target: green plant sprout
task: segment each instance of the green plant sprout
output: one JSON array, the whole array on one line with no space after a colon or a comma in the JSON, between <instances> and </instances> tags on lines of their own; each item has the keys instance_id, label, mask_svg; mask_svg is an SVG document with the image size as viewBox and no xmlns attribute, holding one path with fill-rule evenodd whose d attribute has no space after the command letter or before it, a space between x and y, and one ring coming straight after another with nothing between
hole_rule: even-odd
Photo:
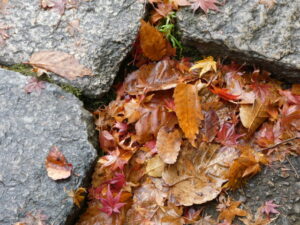
<instances>
[{"instance_id":1,"label":"green plant sprout","mask_svg":"<svg viewBox=\"0 0 300 225\"><path fill-rule=\"evenodd\" d=\"M180 55L181 55L183 48L182 44L181 43L175 36L175 25L174 25L176 17L176 12L172 12L168 14L165 19L165 23L163 24L158 26L158 30L164 34L166 38L170 41L173 47L179 49L180 51Z\"/></svg>"}]
</instances>

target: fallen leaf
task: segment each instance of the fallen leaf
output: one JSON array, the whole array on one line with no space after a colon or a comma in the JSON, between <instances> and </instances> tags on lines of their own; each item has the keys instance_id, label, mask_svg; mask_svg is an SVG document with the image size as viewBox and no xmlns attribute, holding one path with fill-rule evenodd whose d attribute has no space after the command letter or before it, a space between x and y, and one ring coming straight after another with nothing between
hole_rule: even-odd
<instances>
[{"instance_id":1,"label":"fallen leaf","mask_svg":"<svg viewBox=\"0 0 300 225\"><path fill-rule=\"evenodd\" d=\"M194 12L198 9L200 8L206 13L208 13L209 10L219 11L219 7L218 9L217 4L221 4L216 0L191 0L191 2L193 2L191 6L191 8L192 8Z\"/></svg>"},{"instance_id":2,"label":"fallen leaf","mask_svg":"<svg viewBox=\"0 0 300 225\"><path fill-rule=\"evenodd\" d=\"M64 52L54 51L41 51L33 54L30 59L28 63L34 67L47 70L47 71L52 72L61 76L67 79L72 80L76 79L78 77L82 77L87 75L91 76L93 75L91 70L81 65L75 57L69 54Z\"/></svg>"},{"instance_id":3,"label":"fallen leaf","mask_svg":"<svg viewBox=\"0 0 300 225\"><path fill-rule=\"evenodd\" d=\"M170 45L165 38L164 35L155 28L148 23L143 20L141 20L141 26L139 35L140 39L140 44L144 55L148 58L154 61L156 61L160 60L169 53L168 50L168 45Z\"/></svg>"},{"instance_id":4,"label":"fallen leaf","mask_svg":"<svg viewBox=\"0 0 300 225\"><path fill-rule=\"evenodd\" d=\"M237 95L233 95L235 94L230 93L230 90L225 88L218 88L214 86L211 89L210 87L211 92L217 95L223 99L229 101L234 100L238 100L239 98L239 96Z\"/></svg>"},{"instance_id":5,"label":"fallen leaf","mask_svg":"<svg viewBox=\"0 0 300 225\"><path fill-rule=\"evenodd\" d=\"M247 136L248 136L252 135L261 124L267 119L268 119L269 115L267 112L268 106L268 104L257 99L254 103L253 105L242 105L240 108L240 118L242 123L245 128L248 128L248 132Z\"/></svg>"},{"instance_id":6,"label":"fallen leaf","mask_svg":"<svg viewBox=\"0 0 300 225\"><path fill-rule=\"evenodd\" d=\"M178 118L179 123L180 127L183 131L186 137L193 143L199 131L200 123L204 118L201 109L200 101L197 90L195 85L182 83L177 85L174 91L175 111Z\"/></svg>"},{"instance_id":7,"label":"fallen leaf","mask_svg":"<svg viewBox=\"0 0 300 225\"><path fill-rule=\"evenodd\" d=\"M171 165L166 165L163 172L162 177L165 182L170 188L169 194L172 195L178 204L186 206L190 206L194 204L201 204L216 198L222 190L222 184L226 181L223 175L228 168L227 167L234 159L238 157L237 152L234 148L223 148L219 149L219 145L207 144L202 144L199 149L192 147L187 141L182 147L181 151L176 163Z\"/></svg>"},{"instance_id":8,"label":"fallen leaf","mask_svg":"<svg viewBox=\"0 0 300 225\"><path fill-rule=\"evenodd\" d=\"M36 78L37 77L34 77L30 78L28 82L25 86L24 89L26 93L30 93L34 92L41 93L41 90L45 88L46 86L44 81L41 81Z\"/></svg>"},{"instance_id":9,"label":"fallen leaf","mask_svg":"<svg viewBox=\"0 0 300 225\"><path fill-rule=\"evenodd\" d=\"M224 123L219 131L218 130L216 141L226 146L231 146L236 145L238 144L237 140L246 134L236 134L235 131L235 125L227 122L225 123Z\"/></svg>"},{"instance_id":10,"label":"fallen leaf","mask_svg":"<svg viewBox=\"0 0 300 225\"><path fill-rule=\"evenodd\" d=\"M216 135L217 135L219 126L219 120L218 116L214 110L210 110L207 112L205 112L205 116L204 123L202 131L203 136L203 140L208 142L212 142Z\"/></svg>"},{"instance_id":11,"label":"fallen leaf","mask_svg":"<svg viewBox=\"0 0 300 225\"><path fill-rule=\"evenodd\" d=\"M156 177L161 177L162 175L163 170L165 165L161 158L160 159L159 155L155 155L155 156L147 161L146 172L149 176Z\"/></svg>"},{"instance_id":12,"label":"fallen leaf","mask_svg":"<svg viewBox=\"0 0 300 225\"><path fill-rule=\"evenodd\" d=\"M119 210L127 203L124 203L120 202L121 192L121 191L115 196L114 197L110 189L110 185L108 185L107 193L106 194L106 198L100 198L101 204L102 204L102 208L100 208L100 210L110 216L113 214L117 214L121 212Z\"/></svg>"},{"instance_id":13,"label":"fallen leaf","mask_svg":"<svg viewBox=\"0 0 300 225\"><path fill-rule=\"evenodd\" d=\"M262 213L265 213L269 218L270 213L275 214L280 214L280 213L276 208L280 206L274 203L273 204L273 200L269 200L271 201L266 201L264 205L261 210L262 210Z\"/></svg>"},{"instance_id":14,"label":"fallen leaf","mask_svg":"<svg viewBox=\"0 0 300 225\"><path fill-rule=\"evenodd\" d=\"M73 200L73 202L79 209L81 206L82 201L85 199L85 193L87 193L86 189L81 187L78 188L78 189L74 191L72 190L67 193Z\"/></svg>"},{"instance_id":15,"label":"fallen leaf","mask_svg":"<svg viewBox=\"0 0 300 225\"><path fill-rule=\"evenodd\" d=\"M161 128L158 133L157 137L157 141L156 143L158 154L165 164L172 164L176 162L178 154L179 154L181 143L181 135L178 129L172 130L174 131L170 131L165 127L161 127Z\"/></svg>"},{"instance_id":16,"label":"fallen leaf","mask_svg":"<svg viewBox=\"0 0 300 225\"><path fill-rule=\"evenodd\" d=\"M300 84L293 84L291 89L291 93L294 95L299 95L300 97Z\"/></svg>"},{"instance_id":17,"label":"fallen leaf","mask_svg":"<svg viewBox=\"0 0 300 225\"><path fill-rule=\"evenodd\" d=\"M72 164L69 164L64 156L59 150L56 146L53 146L49 152L45 162L45 164L47 171L48 175L51 179L56 180L65 179L71 176L71 172L73 167Z\"/></svg>"},{"instance_id":18,"label":"fallen leaf","mask_svg":"<svg viewBox=\"0 0 300 225\"><path fill-rule=\"evenodd\" d=\"M242 202L236 201L231 201L230 199L229 204L229 206L225 208L222 209L218 217L218 220L225 220L230 224L231 224L235 217L238 216L246 216L247 214L248 213L244 210L238 208L241 203Z\"/></svg>"},{"instance_id":19,"label":"fallen leaf","mask_svg":"<svg viewBox=\"0 0 300 225\"><path fill-rule=\"evenodd\" d=\"M201 69L201 72L199 74L200 77L207 72L212 71L216 72L217 70L216 66L216 62L214 60L212 56L210 56L202 60L196 62L195 65L193 65L190 69L190 71L198 69Z\"/></svg>"}]
</instances>

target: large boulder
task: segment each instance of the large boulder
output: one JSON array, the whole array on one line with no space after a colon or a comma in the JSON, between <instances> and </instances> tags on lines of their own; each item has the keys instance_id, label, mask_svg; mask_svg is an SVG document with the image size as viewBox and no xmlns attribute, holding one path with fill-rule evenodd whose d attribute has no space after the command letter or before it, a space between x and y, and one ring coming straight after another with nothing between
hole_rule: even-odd
<instances>
[{"instance_id":1,"label":"large boulder","mask_svg":"<svg viewBox=\"0 0 300 225\"><path fill-rule=\"evenodd\" d=\"M242 62L246 61L261 66L286 81L299 81L300 71L300 1L280 0L275 1L243 0L235 0L231 1L226 1L225 5L220 7L221 12L209 12L207 15L201 12L193 14L192 10L188 8L181 10L178 14L178 26L181 33L184 44L196 48L204 55L209 55L229 57ZM276 2L272 8L258 2Z\"/></svg>"},{"instance_id":2,"label":"large boulder","mask_svg":"<svg viewBox=\"0 0 300 225\"><path fill-rule=\"evenodd\" d=\"M135 0L118 0L114 1L110 0L96 1L72 0L68 1L64 0L9 0L5 8L0 14L0 38L6 32L9 36L2 44L0 54L0 64L6 65L10 65L18 63L27 62L33 53L43 50L53 50L62 51L74 55L82 64L91 69L96 75L92 77L88 76L71 81L55 76L51 77L58 82L70 84L82 90L84 95L91 97L98 97L109 90L118 71L120 64L127 55L131 48L138 32L139 24L144 12L143 4L139 1ZM43 9L41 6L42 2L49 2L50 7L53 2L66 2L64 14L56 8Z\"/></svg>"},{"instance_id":3,"label":"large boulder","mask_svg":"<svg viewBox=\"0 0 300 225\"><path fill-rule=\"evenodd\" d=\"M94 145L94 128L91 114L82 107L82 103L74 96L65 92L58 86L51 84L46 84L46 88L42 90L40 94L36 92L29 94L25 93L24 87L27 83L28 78L18 73L0 69L0 184L0 225L10 225L21 220L28 214L37 216L39 214L46 215L48 223L58 225L72 223L78 211L72 200L66 192L87 184L87 176L91 171L97 155ZM67 180L55 181L46 176L45 160L52 146L58 147L69 163L73 164L73 174Z\"/></svg>"}]
</instances>

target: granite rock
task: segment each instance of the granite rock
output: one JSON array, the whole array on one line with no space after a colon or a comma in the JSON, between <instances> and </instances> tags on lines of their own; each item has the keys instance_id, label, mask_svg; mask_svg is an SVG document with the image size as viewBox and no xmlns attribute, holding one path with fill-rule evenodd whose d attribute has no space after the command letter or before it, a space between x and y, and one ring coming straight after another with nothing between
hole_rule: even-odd
<instances>
[{"instance_id":1,"label":"granite rock","mask_svg":"<svg viewBox=\"0 0 300 225\"><path fill-rule=\"evenodd\" d=\"M95 149L93 120L91 114L82 107L82 103L74 96L65 92L58 86L51 84L46 84L46 88L39 93L33 92L29 94L25 93L24 88L29 78L17 73L0 69L0 185L0 225L10 225L21 220L28 214L36 215L43 214L47 216L47 224L72 224L79 209L73 204L72 200L65 191L74 190L81 186L87 185L87 178L94 164L97 154ZM73 174L67 180L55 181L47 176L45 161L47 154L52 146L57 146L73 166Z\"/></svg>"},{"instance_id":2,"label":"granite rock","mask_svg":"<svg viewBox=\"0 0 300 225\"><path fill-rule=\"evenodd\" d=\"M65 13L62 16L59 11L54 8L45 10L41 8L41 0L9 0L4 12L0 13L0 31L4 31L10 36L2 44L0 54L0 64L5 65L10 65L18 63L27 62L30 56L35 52L43 50L53 50L62 51L74 55L82 64L91 69L96 76L87 76L71 81L65 79L58 76L52 75L53 79L60 83L70 84L82 90L84 95L94 98L100 96L109 90L118 71L121 63L127 55L131 48L136 37L141 19L144 13L144 6L140 1L134 0L95 0L91 1L79 0L73 0L67 1ZM54 0L57 2L62 2L62 0Z\"/></svg>"},{"instance_id":3,"label":"granite rock","mask_svg":"<svg viewBox=\"0 0 300 225\"><path fill-rule=\"evenodd\" d=\"M186 8L177 13L178 19L178 27L181 34L183 43L187 46L196 48L204 55L212 55L218 57L227 57L242 62L252 63L258 65L271 72L279 78L289 82L299 82L300 72L300 0L291 1L289 0L277 0L275 5L271 8L259 3L259 0L236 0L232 1L226 1L225 5L220 7L220 12L210 11L207 15L202 12L193 13L191 9Z\"/></svg>"}]
</instances>

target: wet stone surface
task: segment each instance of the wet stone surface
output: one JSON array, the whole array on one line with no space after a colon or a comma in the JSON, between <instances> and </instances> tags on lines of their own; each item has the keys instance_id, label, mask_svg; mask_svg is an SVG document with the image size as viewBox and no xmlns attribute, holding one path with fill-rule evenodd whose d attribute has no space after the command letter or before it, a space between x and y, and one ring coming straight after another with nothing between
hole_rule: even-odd
<instances>
[{"instance_id":1,"label":"wet stone surface","mask_svg":"<svg viewBox=\"0 0 300 225\"><path fill-rule=\"evenodd\" d=\"M136 38L141 19L144 13L144 8L143 4L135 0L123 0L113 1L109 0L97 1L85 1L77 0L67 1L66 10L62 16L57 9L41 9L41 0L9 0L5 12L0 14L0 28L10 28L4 31L10 36L1 44L0 59L0 64L5 65L11 65L28 61L32 53L43 50L53 50L62 51L73 55L85 66L91 69L96 76L87 76L70 81L54 75L51 77L58 82L70 84L82 90L84 95L91 97L98 97L109 90L118 71L121 63L127 55L131 48Z\"/></svg>"},{"instance_id":2,"label":"wet stone surface","mask_svg":"<svg viewBox=\"0 0 300 225\"><path fill-rule=\"evenodd\" d=\"M200 52L205 55L213 55L217 57L229 57L241 62L253 63L257 65L261 66L287 82L299 82L300 70L300 1L281 0L277 0L275 5L270 8L262 4L259 4L259 0L235 0L233 1L226 1L225 5L220 7L221 12L210 12L206 15L201 12L193 14L192 9L186 8L177 13L178 19L178 27L181 34L184 45L194 47Z\"/></svg>"},{"instance_id":3,"label":"wet stone surface","mask_svg":"<svg viewBox=\"0 0 300 225\"><path fill-rule=\"evenodd\" d=\"M48 224L72 224L78 213L78 209L73 203L72 199L67 195L66 191L74 190L81 186L87 185L87 176L91 171L97 155L94 147L94 128L91 114L82 107L82 103L75 97L53 84L46 84L46 88L39 93L26 94L24 88L29 78L17 73L0 69L0 185L0 225L10 225L22 220L29 213L34 215L41 214L46 215ZM70 178L60 181L54 181L48 177L45 167L45 160L49 151L52 146L57 146L64 155L69 163L73 164L73 173Z\"/></svg>"}]
</instances>

